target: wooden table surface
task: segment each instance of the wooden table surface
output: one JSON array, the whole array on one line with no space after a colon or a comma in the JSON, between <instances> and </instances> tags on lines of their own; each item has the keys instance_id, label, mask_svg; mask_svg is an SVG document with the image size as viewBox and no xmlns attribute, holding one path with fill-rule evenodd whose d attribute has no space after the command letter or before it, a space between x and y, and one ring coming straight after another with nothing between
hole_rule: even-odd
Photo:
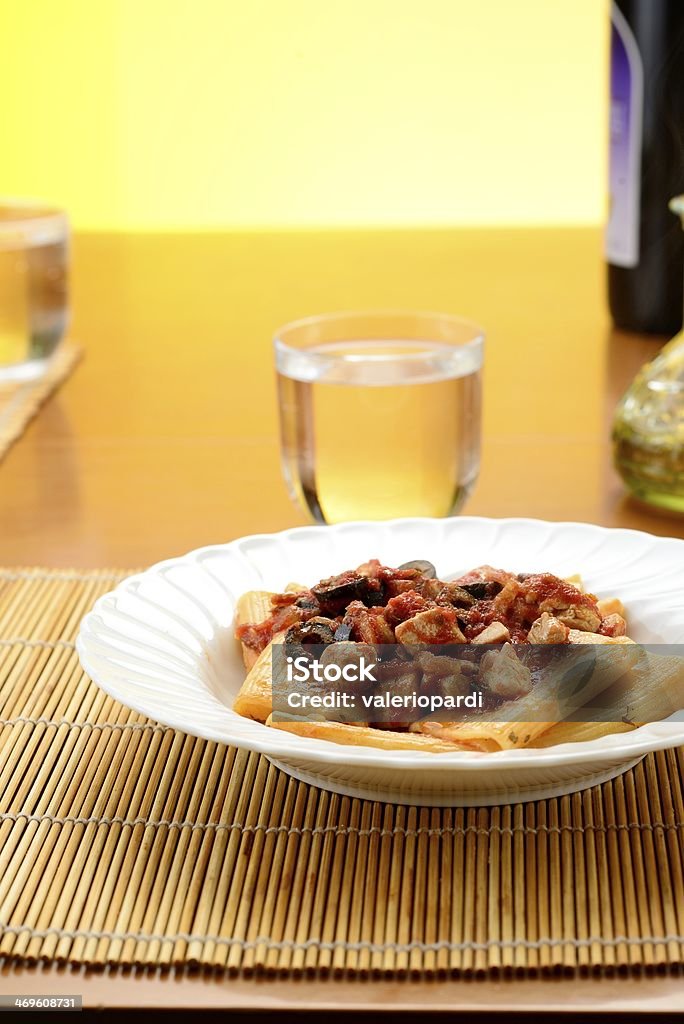
<instances>
[{"instance_id":1,"label":"wooden table surface","mask_svg":"<svg viewBox=\"0 0 684 1024\"><path fill-rule=\"evenodd\" d=\"M0 564L90 567L135 567L247 533L278 530L306 522L288 498L280 475L271 337L278 324L304 315L338 309L381 307L439 309L481 322L487 330L483 460L480 480L465 513L578 520L684 537L684 520L662 516L629 501L611 467L610 423L615 403L639 366L662 342L612 331L605 306L600 233L592 229L533 230L441 230L170 235L81 235L74 243L72 336L86 348L83 363L44 408L0 465ZM85 991L90 1003L285 1008L333 1006L418 1007L627 1009L684 1007L681 982L650 979L597 983L597 979L428 985L278 982L89 978L25 969L0 974L0 991Z\"/></svg>"},{"instance_id":2,"label":"wooden table surface","mask_svg":"<svg viewBox=\"0 0 684 1024\"><path fill-rule=\"evenodd\" d=\"M83 363L44 408L0 465L0 563L88 567L145 565L202 545L225 541L247 533L278 530L306 522L288 498L279 470L275 389L270 345L274 328L291 318L335 309L381 307L440 309L473 318L487 329L482 475L465 513L578 520L684 536L684 521L651 512L628 499L611 467L609 432L614 403L639 366L661 342L613 332L605 306L600 233L591 229L531 230L324 232L179 235L85 235L75 238L72 336L86 348Z\"/></svg>"}]
</instances>

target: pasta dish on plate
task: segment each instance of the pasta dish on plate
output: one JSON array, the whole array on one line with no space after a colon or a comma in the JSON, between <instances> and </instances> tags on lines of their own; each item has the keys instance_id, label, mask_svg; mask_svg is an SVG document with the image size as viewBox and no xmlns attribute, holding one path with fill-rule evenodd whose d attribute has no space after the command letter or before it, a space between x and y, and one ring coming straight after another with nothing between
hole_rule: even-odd
<instances>
[{"instance_id":1,"label":"pasta dish on plate","mask_svg":"<svg viewBox=\"0 0 684 1024\"><path fill-rule=\"evenodd\" d=\"M680 709L681 672L678 659L657 659L657 670L627 635L627 613L618 597L600 599L586 591L579 576L564 579L547 572L518 574L484 565L448 581L440 580L432 563L417 560L392 568L375 559L308 587L290 583L283 592L249 591L238 600L235 630L248 672L233 706L237 714L298 734L348 744L441 753L460 749L489 752L520 747L548 746L631 730L644 722L664 718ZM362 652L394 651L381 667L394 695L411 692L437 694L442 707L477 690L480 712L464 719L420 714L409 721L401 711L355 721L330 720L330 716L288 717L274 714L274 658L278 644L297 651L322 650L325 663L342 665ZM620 682L621 706L629 711L605 720L569 720L558 711L558 690L548 682L573 657L586 666L586 655L605 648L606 658L597 672L595 655L590 672L591 682L574 702L575 711L594 695Z\"/></svg>"}]
</instances>

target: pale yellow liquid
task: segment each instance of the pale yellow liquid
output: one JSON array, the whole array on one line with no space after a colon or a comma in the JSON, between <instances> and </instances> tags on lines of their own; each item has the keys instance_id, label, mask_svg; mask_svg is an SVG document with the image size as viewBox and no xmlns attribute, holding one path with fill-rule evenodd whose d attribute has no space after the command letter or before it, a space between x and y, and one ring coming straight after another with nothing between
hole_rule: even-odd
<instances>
[{"instance_id":1,"label":"pale yellow liquid","mask_svg":"<svg viewBox=\"0 0 684 1024\"><path fill-rule=\"evenodd\" d=\"M0 379L5 371L44 359L53 352L65 330L67 315L66 274L67 251L64 240L33 239L20 233L3 232L2 217L4 211L0 206Z\"/></svg>"},{"instance_id":2,"label":"pale yellow liquid","mask_svg":"<svg viewBox=\"0 0 684 1024\"><path fill-rule=\"evenodd\" d=\"M444 378L431 374L426 381L425 375L391 384L338 383L319 380L309 383L279 375L284 468L292 493L318 520L330 523L358 519L383 519L406 516L443 516L458 510L472 488L479 465L480 373Z\"/></svg>"},{"instance_id":3,"label":"pale yellow liquid","mask_svg":"<svg viewBox=\"0 0 684 1024\"><path fill-rule=\"evenodd\" d=\"M29 358L30 338L28 268L27 254L25 249L0 250L0 367L13 365Z\"/></svg>"}]
</instances>

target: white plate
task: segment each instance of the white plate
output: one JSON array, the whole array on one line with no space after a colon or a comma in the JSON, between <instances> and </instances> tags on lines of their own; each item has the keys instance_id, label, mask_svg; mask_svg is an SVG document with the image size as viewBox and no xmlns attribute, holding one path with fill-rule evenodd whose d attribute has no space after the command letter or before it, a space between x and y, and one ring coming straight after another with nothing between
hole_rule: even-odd
<instances>
[{"instance_id":1,"label":"white plate","mask_svg":"<svg viewBox=\"0 0 684 1024\"><path fill-rule=\"evenodd\" d=\"M562 576L580 571L588 588L599 596L618 595L627 605L630 635L639 642L684 642L684 541L576 523L551 523L532 520L461 517L446 519L410 519L294 529L277 534L251 536L163 562L122 582L116 589L100 598L82 623L76 647L85 670L110 696L159 722L204 738L262 752L276 765L296 778L351 796L434 806L494 804L536 799L567 793L607 780L635 764L647 751L684 744L684 722L651 723L629 733L541 749L439 754L345 746L289 734L238 716L230 708L245 675L232 627L235 602L248 589L280 590L292 580L308 584L374 557L391 566L419 557L433 561L442 579L486 562L516 572L546 570Z\"/></svg>"}]
</instances>

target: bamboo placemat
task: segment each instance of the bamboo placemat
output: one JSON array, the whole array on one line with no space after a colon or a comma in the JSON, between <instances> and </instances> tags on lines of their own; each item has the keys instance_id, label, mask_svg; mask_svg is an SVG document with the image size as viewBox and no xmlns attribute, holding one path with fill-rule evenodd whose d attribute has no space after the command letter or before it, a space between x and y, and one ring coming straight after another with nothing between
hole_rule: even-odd
<instances>
[{"instance_id":1,"label":"bamboo placemat","mask_svg":"<svg viewBox=\"0 0 684 1024\"><path fill-rule=\"evenodd\" d=\"M125 574L115 570L87 573L0 569L0 957L26 962L44 960L91 965L202 965L223 970L411 975L572 972L678 968L684 961L684 758L681 750L657 753L614 782L571 796L509 807L474 809L407 808L340 797L294 781L260 757L174 732L122 707L98 689L80 669L73 643L82 614Z\"/></svg>"},{"instance_id":2,"label":"bamboo placemat","mask_svg":"<svg viewBox=\"0 0 684 1024\"><path fill-rule=\"evenodd\" d=\"M82 356L82 347L72 342L63 342L49 361L43 374L39 379L26 381L0 382L0 462L13 442L19 438L32 418L36 415L40 407L50 395L70 374Z\"/></svg>"}]
</instances>

